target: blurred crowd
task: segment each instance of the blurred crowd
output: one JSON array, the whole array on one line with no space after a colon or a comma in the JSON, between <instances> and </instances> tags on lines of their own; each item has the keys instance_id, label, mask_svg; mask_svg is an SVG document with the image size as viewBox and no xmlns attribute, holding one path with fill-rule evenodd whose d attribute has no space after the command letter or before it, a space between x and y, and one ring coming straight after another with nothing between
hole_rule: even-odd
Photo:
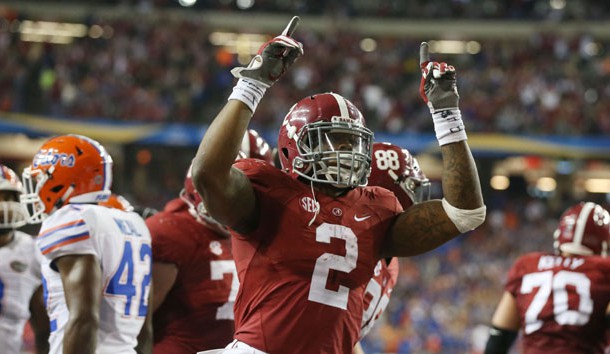
<instances>
[{"instance_id":1,"label":"blurred crowd","mask_svg":"<svg viewBox=\"0 0 610 354\"><path fill-rule=\"evenodd\" d=\"M115 20L101 24L113 28L110 38L78 38L68 46L25 42L4 23L0 28L0 111L21 112L84 120L101 118L128 121L209 123L233 88L233 78L228 70L239 64L236 57L224 48L212 45L209 39L211 29L199 23L187 20L162 22ZM610 43L584 34L569 38L539 32L524 40L495 39L480 41L481 49L477 54L438 55L442 59L457 66L462 111L469 131L523 134L610 135L610 57L607 53ZM419 78L418 57L420 38L375 38L375 45L364 51L361 45L362 35L340 32L323 34L300 29L296 37L305 44L305 54L286 79L274 86L273 99L263 100L253 120L254 125L262 129L277 129L290 104L309 94L325 91L337 92L351 99L365 114L368 125L376 131L401 132L433 132L432 122L418 95Z\"/></svg>"}]
</instances>

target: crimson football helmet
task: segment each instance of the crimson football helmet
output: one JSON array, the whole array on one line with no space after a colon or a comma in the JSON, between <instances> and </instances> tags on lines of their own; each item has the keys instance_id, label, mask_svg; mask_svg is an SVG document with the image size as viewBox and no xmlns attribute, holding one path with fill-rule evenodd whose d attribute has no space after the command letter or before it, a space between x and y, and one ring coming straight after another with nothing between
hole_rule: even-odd
<instances>
[{"instance_id":1,"label":"crimson football helmet","mask_svg":"<svg viewBox=\"0 0 610 354\"><path fill-rule=\"evenodd\" d=\"M373 186L379 186L388 189L394 193L405 210L412 205L430 199L430 182L421 169L416 159L411 155L409 151L392 144L383 142L373 143L373 150L371 172L368 185Z\"/></svg>"},{"instance_id":2,"label":"crimson football helmet","mask_svg":"<svg viewBox=\"0 0 610 354\"><path fill-rule=\"evenodd\" d=\"M249 129L243 137L241 146L238 155L237 159L249 158L253 158L263 160L273 165L274 164L272 150L270 146L266 140L259 135L259 133L252 129Z\"/></svg>"},{"instance_id":3,"label":"crimson football helmet","mask_svg":"<svg viewBox=\"0 0 610 354\"><path fill-rule=\"evenodd\" d=\"M345 98L335 93L323 93L307 97L296 103L285 117L279 132L278 141L279 157L282 169L295 178L300 177L313 182L330 184L338 188L350 188L366 185L370 170L373 132L365 126L365 120L358 108Z\"/></svg>"},{"instance_id":4,"label":"crimson football helmet","mask_svg":"<svg viewBox=\"0 0 610 354\"><path fill-rule=\"evenodd\" d=\"M107 200L111 193L112 175L112 159L103 146L93 139L78 135L65 135L52 138L43 144L34 157L31 166L25 168L22 175L25 192L21 197L21 202L26 208L29 223L39 223L56 210L68 203L97 203Z\"/></svg>"},{"instance_id":5,"label":"crimson football helmet","mask_svg":"<svg viewBox=\"0 0 610 354\"><path fill-rule=\"evenodd\" d=\"M22 184L15 172L11 169L1 164L0 165L0 192L4 193L4 198L0 202L0 229L12 229L20 227L26 224L26 211L19 201L19 199L23 192Z\"/></svg>"},{"instance_id":6,"label":"crimson football helmet","mask_svg":"<svg viewBox=\"0 0 610 354\"><path fill-rule=\"evenodd\" d=\"M559 225L554 234L554 247L557 253L564 252L583 256L596 255L607 256L608 252L608 246L610 242L610 213L600 205L590 202L582 202L571 207L564 212L560 218Z\"/></svg>"},{"instance_id":7,"label":"crimson football helmet","mask_svg":"<svg viewBox=\"0 0 610 354\"><path fill-rule=\"evenodd\" d=\"M128 200L122 196L114 193L112 193L107 200L102 202L98 203L99 205L111 208L122 210L128 212L134 211L134 208Z\"/></svg>"}]
</instances>

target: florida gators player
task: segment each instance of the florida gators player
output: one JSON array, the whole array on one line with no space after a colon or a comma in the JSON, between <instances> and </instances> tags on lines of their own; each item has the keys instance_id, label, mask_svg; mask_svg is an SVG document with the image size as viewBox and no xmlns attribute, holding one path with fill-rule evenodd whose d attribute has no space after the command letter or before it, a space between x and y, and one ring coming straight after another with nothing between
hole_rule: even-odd
<instances>
[{"instance_id":1,"label":"florida gators player","mask_svg":"<svg viewBox=\"0 0 610 354\"><path fill-rule=\"evenodd\" d=\"M34 156L31 166L25 168L22 176L26 193L20 197L28 212L28 221L32 223L43 221L36 243L44 257L42 264L43 282L51 329L49 341L51 354L136 353L150 353L152 346L151 313L147 310L150 299L151 264L152 260L150 235L143 220L138 214L96 205L109 197L112 180L112 160L102 145L87 137L76 135L64 135L49 139Z\"/></svg>"},{"instance_id":2,"label":"florida gators player","mask_svg":"<svg viewBox=\"0 0 610 354\"><path fill-rule=\"evenodd\" d=\"M370 170L373 133L366 126L362 114L351 102L338 94L326 93L306 97L294 105L285 118L278 137L278 148L282 171L251 158L232 163L253 113L267 90L303 52L302 45L291 37L298 20L295 16L281 35L264 44L247 67L233 69L233 74L240 78L226 104L207 130L193 162L193 181L210 215L237 232L232 238L233 252L241 285L235 304L236 336L224 353L350 353L358 340L362 321L364 291L379 260L387 257L416 255L425 252L482 223L485 212L475 165L468 147L459 110L454 68L443 63L430 63L427 43L421 46L422 78L422 95L432 112L444 162L443 183L445 199L416 204L404 212L392 192L376 187L365 187Z\"/></svg>"},{"instance_id":3,"label":"florida gators player","mask_svg":"<svg viewBox=\"0 0 610 354\"><path fill-rule=\"evenodd\" d=\"M381 142L375 142L373 148L371 170L368 185L382 187L393 192L399 201L404 211L414 205L429 200L430 194L430 182L421 169L417 160L409 151L391 143ZM368 283L364 296L364 310L360 338L364 337L369 332L389 303L391 292L397 280L399 271L398 259L394 257L379 260L374 270L374 275ZM356 354L363 353L361 346L357 345L354 352Z\"/></svg>"},{"instance_id":4,"label":"florida gators player","mask_svg":"<svg viewBox=\"0 0 610 354\"><path fill-rule=\"evenodd\" d=\"M515 262L509 272L504 293L493 316L489 339L485 350L485 354L507 353L515 339L519 330L523 331L522 354L571 354L578 353L603 354L606 343L604 339L604 332L610 329L610 260L608 256L610 241L610 213L601 206L590 202L582 202L567 209L561 217L554 235L555 254L534 252L524 255Z\"/></svg>"},{"instance_id":5,"label":"florida gators player","mask_svg":"<svg viewBox=\"0 0 610 354\"><path fill-rule=\"evenodd\" d=\"M0 164L0 348L2 353L11 354L21 354L22 340L25 324L29 320L34 333L37 353L48 353L48 344L49 326L42 294L42 285L40 263L42 258L31 236L16 229L26 224L26 212L19 202L19 197L23 191L22 184L14 171L4 165Z\"/></svg>"},{"instance_id":6,"label":"florida gators player","mask_svg":"<svg viewBox=\"0 0 610 354\"><path fill-rule=\"evenodd\" d=\"M179 197L167 203L164 210L145 220L152 235L153 257L154 354L192 354L200 350L207 350L223 346L232 340L234 332L234 322L233 307L239 284L231 251L230 235L227 229L210 217L193 185L189 168ZM244 136L240 149L238 158L257 158L272 163L271 146L255 131L251 129Z\"/></svg>"}]
</instances>

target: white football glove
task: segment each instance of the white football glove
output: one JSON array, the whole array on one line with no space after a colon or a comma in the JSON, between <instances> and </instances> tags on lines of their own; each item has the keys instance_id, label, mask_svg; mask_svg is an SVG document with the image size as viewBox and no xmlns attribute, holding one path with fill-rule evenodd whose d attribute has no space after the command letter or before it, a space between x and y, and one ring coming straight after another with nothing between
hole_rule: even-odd
<instances>
[{"instance_id":1,"label":"white football glove","mask_svg":"<svg viewBox=\"0 0 610 354\"><path fill-rule=\"evenodd\" d=\"M467 140L467 137L459 108L459 95L457 90L455 69L453 66L443 62L430 62L429 49L427 42L422 42L420 46L420 65L422 76L420 83L420 94L425 103L427 104L432 115L436 136L440 146L456 142Z\"/></svg>"},{"instance_id":2,"label":"white football glove","mask_svg":"<svg viewBox=\"0 0 610 354\"><path fill-rule=\"evenodd\" d=\"M420 94L424 101L430 109L431 113L444 110L459 108L459 96L456 84L456 72L453 66L443 62L430 62L428 43L422 42L420 48L420 66L422 74L422 78L420 84Z\"/></svg>"},{"instance_id":3,"label":"white football glove","mask_svg":"<svg viewBox=\"0 0 610 354\"><path fill-rule=\"evenodd\" d=\"M299 16L294 16L281 34L261 46L256 56L252 59L247 67L237 67L231 70L234 77L247 79L256 81L266 88L272 86L303 53L303 48L302 44L291 37L299 21Z\"/></svg>"}]
</instances>

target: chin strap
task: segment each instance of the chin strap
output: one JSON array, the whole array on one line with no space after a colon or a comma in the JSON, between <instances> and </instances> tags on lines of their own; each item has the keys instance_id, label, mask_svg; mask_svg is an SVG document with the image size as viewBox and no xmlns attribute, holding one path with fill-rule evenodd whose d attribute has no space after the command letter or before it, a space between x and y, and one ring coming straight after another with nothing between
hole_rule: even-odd
<instances>
[{"instance_id":1,"label":"chin strap","mask_svg":"<svg viewBox=\"0 0 610 354\"><path fill-rule=\"evenodd\" d=\"M312 193L312 197L314 202L314 214L312 218L308 224L308 226L311 226L319 213L320 207L320 205L316 199L315 195L315 191L313 185L313 181L310 181L310 185Z\"/></svg>"},{"instance_id":2,"label":"chin strap","mask_svg":"<svg viewBox=\"0 0 610 354\"><path fill-rule=\"evenodd\" d=\"M54 206L53 211L55 211L61 208L69 198L74 190L75 189L73 184L71 184L66 190L66 191L57 201Z\"/></svg>"}]
</instances>

